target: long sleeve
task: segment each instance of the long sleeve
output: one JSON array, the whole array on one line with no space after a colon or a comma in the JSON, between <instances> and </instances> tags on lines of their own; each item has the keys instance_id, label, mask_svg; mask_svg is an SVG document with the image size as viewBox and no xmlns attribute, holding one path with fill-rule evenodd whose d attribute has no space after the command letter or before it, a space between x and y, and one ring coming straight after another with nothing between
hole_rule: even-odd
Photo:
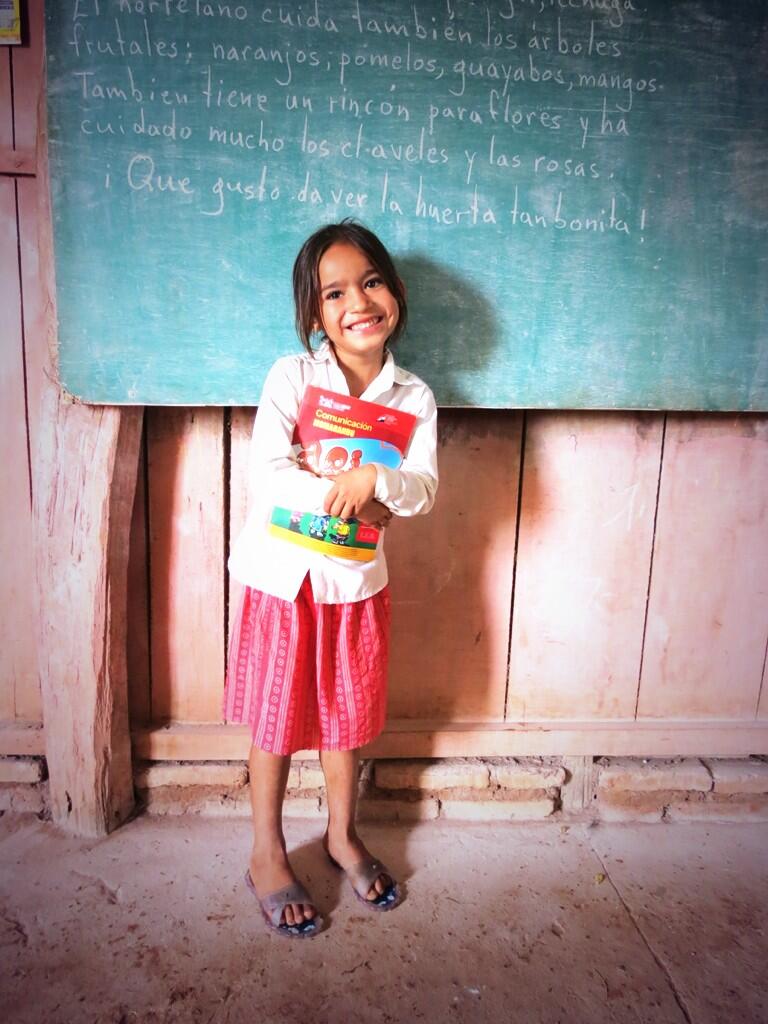
<instances>
[{"instance_id":1,"label":"long sleeve","mask_svg":"<svg viewBox=\"0 0 768 1024\"><path fill-rule=\"evenodd\" d=\"M425 387L423 400L414 433L402 464L397 470L376 463L377 478L374 496L400 517L408 517L428 513L433 506L438 484L437 455L437 410L432 392Z\"/></svg>"},{"instance_id":2,"label":"long sleeve","mask_svg":"<svg viewBox=\"0 0 768 1024\"><path fill-rule=\"evenodd\" d=\"M298 466L292 446L294 430L303 391L302 381L297 374L297 362L288 358L275 363L266 378L254 425L249 457L249 488L252 499L261 504L269 503L307 511L322 510L323 500L333 485L330 479L317 477Z\"/></svg>"}]
</instances>

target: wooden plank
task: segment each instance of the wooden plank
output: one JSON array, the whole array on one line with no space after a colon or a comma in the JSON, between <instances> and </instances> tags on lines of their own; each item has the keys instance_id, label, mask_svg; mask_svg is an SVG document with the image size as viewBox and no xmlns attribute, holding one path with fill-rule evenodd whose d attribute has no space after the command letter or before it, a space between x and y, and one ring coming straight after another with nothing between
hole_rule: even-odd
<instances>
[{"instance_id":1,"label":"wooden plank","mask_svg":"<svg viewBox=\"0 0 768 1024\"><path fill-rule=\"evenodd\" d=\"M3 655L0 675L0 719L40 720L41 710L38 677L36 622L36 596L25 395L21 286L19 268L15 181L0 177L0 307L3 311L3 339L0 348L0 435L3 439L3 484L0 490L0 549L3 553L3 567L0 576L0 651Z\"/></svg>"},{"instance_id":2,"label":"wooden plank","mask_svg":"<svg viewBox=\"0 0 768 1024\"><path fill-rule=\"evenodd\" d=\"M377 758L495 756L675 756L679 755L739 757L768 752L768 722L705 721L647 722L573 721L513 723L458 723L404 720L390 722L385 733L364 750L364 756ZM220 725L174 725L163 728L151 727L132 731L135 757L144 760L242 760L248 757L250 734L248 726ZM295 754L297 758L316 757L316 752L306 751Z\"/></svg>"},{"instance_id":3,"label":"wooden plank","mask_svg":"<svg viewBox=\"0 0 768 1024\"><path fill-rule=\"evenodd\" d=\"M638 715L649 718L755 718L765 655L768 609L768 419L763 416L669 416L667 427Z\"/></svg>"},{"instance_id":4,"label":"wooden plank","mask_svg":"<svg viewBox=\"0 0 768 1024\"><path fill-rule=\"evenodd\" d=\"M42 204L45 219L47 198L44 179L27 178L16 181L23 304L23 333L26 382L27 429L29 450L35 452L38 442L39 414L44 373L44 364L47 357L46 294L52 283L46 280L46 262L40 258L40 240L44 248L46 244L45 231L40 239L38 229L39 218L38 203ZM17 715L37 721L42 719L42 702L39 675L36 662L36 672L19 680L16 693ZM34 589L34 558L30 555L29 582ZM35 616L38 602L33 598Z\"/></svg>"},{"instance_id":5,"label":"wooden plank","mask_svg":"<svg viewBox=\"0 0 768 1024\"><path fill-rule=\"evenodd\" d=\"M127 631L127 657L129 712L132 725L149 722L151 718L150 668L148 547L146 507L146 451L142 431L135 497L133 504L130 528L128 574Z\"/></svg>"},{"instance_id":6,"label":"wooden plank","mask_svg":"<svg viewBox=\"0 0 768 1024\"><path fill-rule=\"evenodd\" d=\"M13 80L13 91L15 148L34 157L38 144L38 119L43 93L44 43L44 0L28 0L26 7L28 19L28 38L25 45L14 50L11 56L11 64Z\"/></svg>"},{"instance_id":7,"label":"wooden plank","mask_svg":"<svg viewBox=\"0 0 768 1024\"><path fill-rule=\"evenodd\" d=\"M229 531L230 547L244 526L248 509L248 465L250 442L256 409L249 407L239 407L231 409L230 432L230 442L229 519ZM227 600L227 651L233 620L242 591L242 585L227 574L228 587Z\"/></svg>"},{"instance_id":8,"label":"wooden plank","mask_svg":"<svg viewBox=\"0 0 768 1024\"><path fill-rule=\"evenodd\" d=\"M126 612L128 537L138 457L141 410L90 407L61 402L57 388L51 384L44 404L39 448L34 457L37 572L40 600L41 677L46 748L54 822L79 835L103 835L125 820L134 806L127 701L126 658Z\"/></svg>"},{"instance_id":9,"label":"wooden plank","mask_svg":"<svg viewBox=\"0 0 768 1024\"><path fill-rule=\"evenodd\" d=\"M224 672L224 545L223 410L219 409L153 408L147 410L150 563L152 721L219 721Z\"/></svg>"},{"instance_id":10,"label":"wooden plank","mask_svg":"<svg viewBox=\"0 0 768 1024\"><path fill-rule=\"evenodd\" d=\"M527 421L524 472L511 645L508 717L515 720L575 718L633 718L639 674L661 444L662 417L656 414L566 413L530 413Z\"/></svg>"},{"instance_id":11,"label":"wooden plank","mask_svg":"<svg viewBox=\"0 0 768 1024\"><path fill-rule=\"evenodd\" d=\"M12 150L13 144L12 82L11 78L10 51L9 47L1 47L0 52L0 152ZM2 161L0 161L0 169L2 166Z\"/></svg>"},{"instance_id":12,"label":"wooden plank","mask_svg":"<svg viewBox=\"0 0 768 1024\"><path fill-rule=\"evenodd\" d=\"M388 530L387 549L393 604L389 715L400 718L497 719L503 718L522 414L487 410L441 410L439 421L439 460L440 484L436 506L429 516L395 522Z\"/></svg>"},{"instance_id":13,"label":"wooden plank","mask_svg":"<svg viewBox=\"0 0 768 1024\"><path fill-rule=\"evenodd\" d=\"M39 273L43 301L41 329L33 336L35 380L28 364L30 417L35 426L32 450L33 515L39 612L40 673L52 818L61 828L83 835L103 835L129 817L134 805L126 677L126 608L129 523L137 470L141 417L140 409L96 409L63 401L55 376L56 322L50 216L44 215L37 222ZM38 191L40 211L47 211L48 169L43 145Z\"/></svg>"},{"instance_id":14,"label":"wooden plank","mask_svg":"<svg viewBox=\"0 0 768 1024\"><path fill-rule=\"evenodd\" d=\"M45 379L45 367L50 346L54 343L55 322L53 314L55 289L52 274L48 268L52 267L49 198L42 178L19 178L16 183L18 202L22 288L23 293L25 357L27 372L27 403L29 410L30 447L34 450L36 446L43 386Z\"/></svg>"}]
</instances>

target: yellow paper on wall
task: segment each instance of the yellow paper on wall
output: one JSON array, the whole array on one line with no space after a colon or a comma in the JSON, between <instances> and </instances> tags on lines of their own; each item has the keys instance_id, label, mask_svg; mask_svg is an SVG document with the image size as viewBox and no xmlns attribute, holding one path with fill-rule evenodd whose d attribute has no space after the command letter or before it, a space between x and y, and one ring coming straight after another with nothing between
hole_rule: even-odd
<instances>
[{"instance_id":1,"label":"yellow paper on wall","mask_svg":"<svg viewBox=\"0 0 768 1024\"><path fill-rule=\"evenodd\" d=\"M21 45L21 19L20 6L21 0L0 0L0 45Z\"/></svg>"}]
</instances>

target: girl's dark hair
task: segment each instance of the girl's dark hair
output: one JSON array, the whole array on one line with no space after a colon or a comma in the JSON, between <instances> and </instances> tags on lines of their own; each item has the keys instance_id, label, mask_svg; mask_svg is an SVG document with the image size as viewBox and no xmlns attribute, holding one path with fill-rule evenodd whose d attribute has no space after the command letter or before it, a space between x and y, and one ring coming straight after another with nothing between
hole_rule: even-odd
<instances>
[{"instance_id":1,"label":"girl's dark hair","mask_svg":"<svg viewBox=\"0 0 768 1024\"><path fill-rule=\"evenodd\" d=\"M315 329L315 324L322 324L319 273L319 263L326 250L336 243L351 244L367 256L371 263L397 301L399 312L397 325L388 339L388 344L396 342L403 332L407 321L407 305L404 287L397 274L393 261L386 248L375 234L358 222L348 218L338 223L325 225L312 234L305 242L298 254L293 267L293 285L297 333L306 350L312 352L311 337Z\"/></svg>"}]
</instances>

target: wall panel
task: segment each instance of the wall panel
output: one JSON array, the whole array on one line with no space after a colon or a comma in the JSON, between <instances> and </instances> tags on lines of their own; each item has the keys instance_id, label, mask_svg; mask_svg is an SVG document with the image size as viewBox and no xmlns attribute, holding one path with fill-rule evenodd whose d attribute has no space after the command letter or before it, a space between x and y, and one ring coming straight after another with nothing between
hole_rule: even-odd
<instances>
[{"instance_id":1,"label":"wall panel","mask_svg":"<svg viewBox=\"0 0 768 1024\"><path fill-rule=\"evenodd\" d=\"M231 410L230 419L230 450L229 465L230 469L229 492L229 520L228 527L230 546L245 524L248 507L248 465L250 441L256 409L247 407L236 407ZM227 605L227 633L230 634L232 623L242 591L242 585L227 575L228 584ZM227 651L229 638L227 635Z\"/></svg>"},{"instance_id":2,"label":"wall panel","mask_svg":"<svg viewBox=\"0 0 768 1024\"><path fill-rule=\"evenodd\" d=\"M2 343L0 347L0 435L3 439L2 484L0 488L0 549L3 558L0 603L0 651L2 655L2 671L0 681L0 720L39 720L40 706L35 626L34 561L25 387L24 344L15 179L0 176L0 309L2 313Z\"/></svg>"},{"instance_id":3,"label":"wall panel","mask_svg":"<svg viewBox=\"0 0 768 1024\"><path fill-rule=\"evenodd\" d=\"M218 721L224 661L223 413L221 409L153 408L146 411L148 454L152 699L151 710L153 721Z\"/></svg>"},{"instance_id":4,"label":"wall panel","mask_svg":"<svg viewBox=\"0 0 768 1024\"><path fill-rule=\"evenodd\" d=\"M12 95L12 83L9 47L0 48L0 161L0 169L2 169L6 158L5 153L13 148L13 118Z\"/></svg>"},{"instance_id":5,"label":"wall panel","mask_svg":"<svg viewBox=\"0 0 768 1024\"><path fill-rule=\"evenodd\" d=\"M669 415L666 435L638 715L643 718L724 718L753 719L758 705L768 630L768 419L757 415Z\"/></svg>"},{"instance_id":6,"label":"wall panel","mask_svg":"<svg viewBox=\"0 0 768 1024\"><path fill-rule=\"evenodd\" d=\"M570 413L528 413L525 447L520 531L515 588L507 716L509 720L634 718L641 654L660 455L662 416L656 414Z\"/></svg>"},{"instance_id":7,"label":"wall panel","mask_svg":"<svg viewBox=\"0 0 768 1024\"><path fill-rule=\"evenodd\" d=\"M387 540L393 607L389 713L392 718L490 721L503 719L515 537L522 415L517 412L442 410L439 421L439 497L430 516L393 522Z\"/></svg>"}]
</instances>

